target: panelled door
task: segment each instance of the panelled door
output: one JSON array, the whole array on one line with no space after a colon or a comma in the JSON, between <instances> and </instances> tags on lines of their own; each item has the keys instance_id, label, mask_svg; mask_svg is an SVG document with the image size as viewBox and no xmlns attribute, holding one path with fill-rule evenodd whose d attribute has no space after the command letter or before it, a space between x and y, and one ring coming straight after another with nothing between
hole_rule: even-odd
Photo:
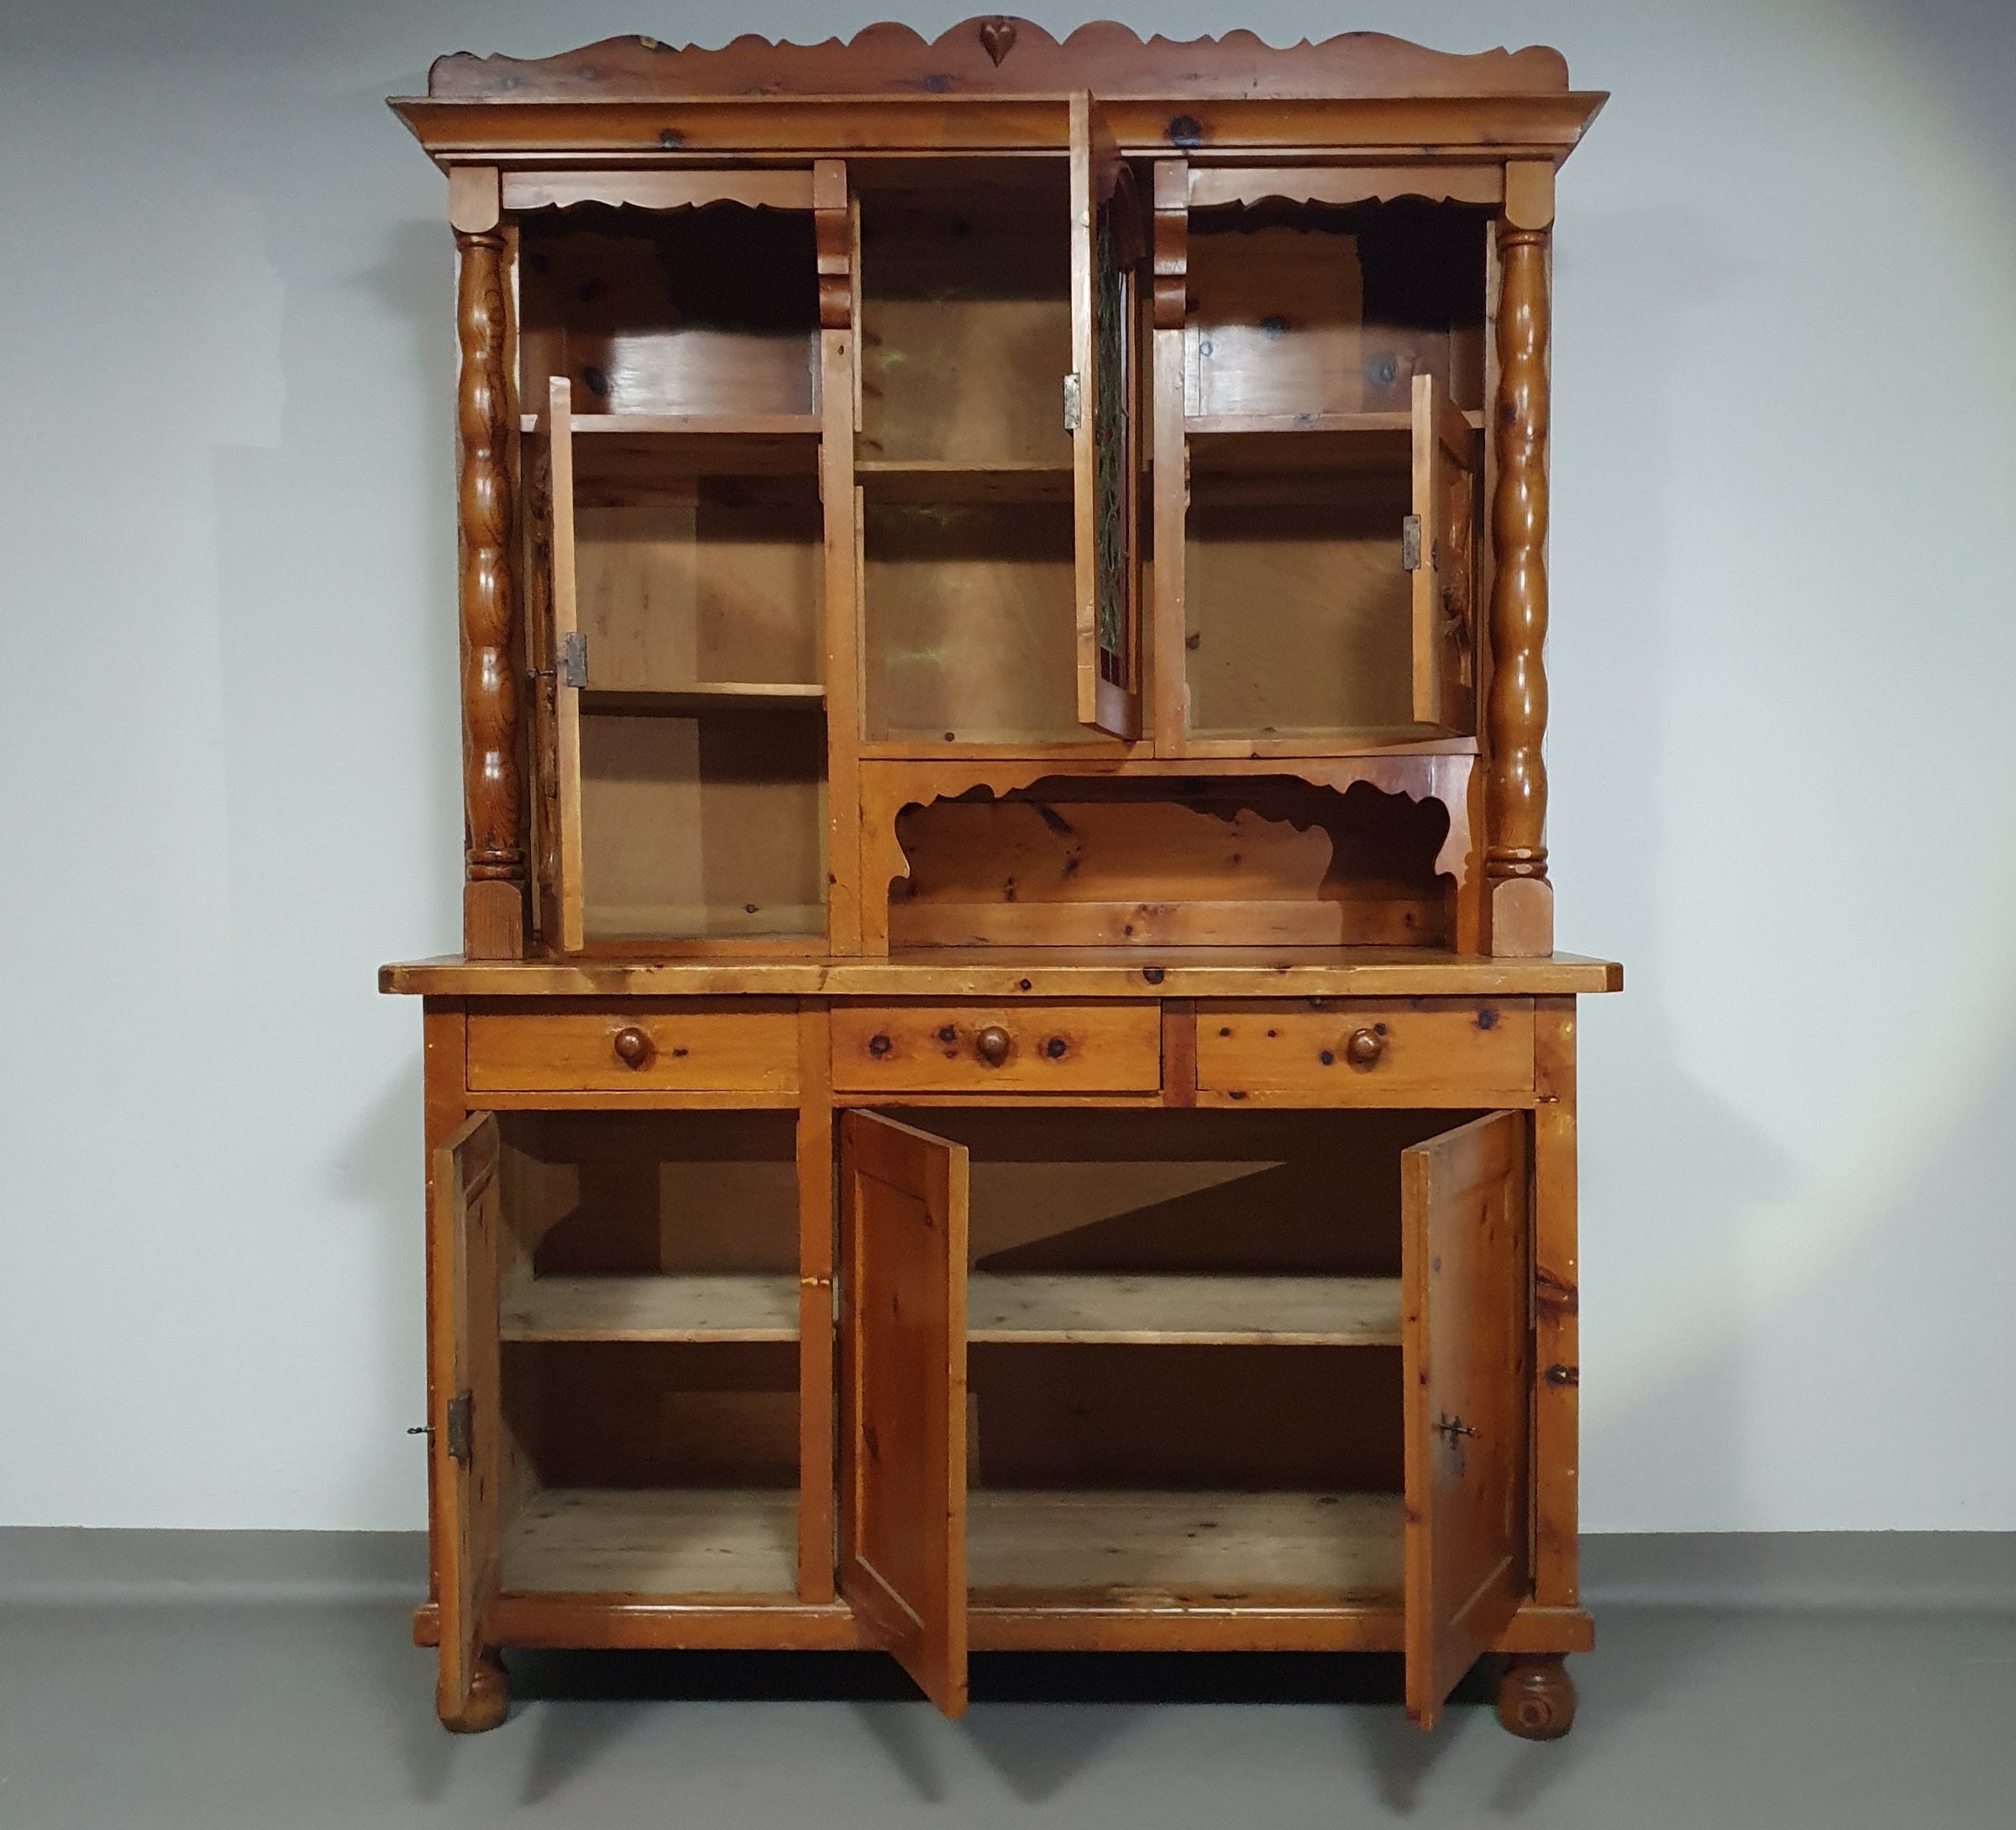
<instances>
[{"instance_id":1,"label":"panelled door","mask_svg":"<svg viewBox=\"0 0 2016 1830\"><path fill-rule=\"evenodd\" d=\"M1476 731L1480 571L1477 542L1478 435L1449 397L1438 376L1416 374L1411 397L1412 508L1403 558L1411 572L1413 718L1457 736Z\"/></svg>"},{"instance_id":2,"label":"panelled door","mask_svg":"<svg viewBox=\"0 0 2016 1830\"><path fill-rule=\"evenodd\" d=\"M551 809L556 840L560 949L580 953L584 947L583 822L580 697L587 680L578 601L575 526L575 469L572 423L572 383L569 376L552 375L545 420L551 511L548 534L551 560L552 661L554 669L554 776Z\"/></svg>"},{"instance_id":3,"label":"panelled door","mask_svg":"<svg viewBox=\"0 0 2016 1830\"><path fill-rule=\"evenodd\" d=\"M1406 1703L1411 1719L1431 1727L1452 1689L1510 1622L1527 1585L1526 1480L1530 1356L1528 1303L1529 1177L1525 1115L1500 1111L1410 1148L1402 1154Z\"/></svg>"},{"instance_id":4,"label":"panelled door","mask_svg":"<svg viewBox=\"0 0 2016 1830\"><path fill-rule=\"evenodd\" d=\"M1142 730L1141 602L1137 503L1142 434L1139 409L1137 284L1148 243L1142 202L1098 103L1082 92L1071 102L1072 371L1066 381L1065 418L1073 439L1079 721L1123 738L1138 737Z\"/></svg>"},{"instance_id":5,"label":"panelled door","mask_svg":"<svg viewBox=\"0 0 2016 1830\"><path fill-rule=\"evenodd\" d=\"M437 1548L440 1631L438 1704L443 1721L453 1722L468 1709L484 1639L485 1615L497 1585L500 1527L498 1483L500 1358L497 1253L501 1221L500 1134L495 1115L477 1112L436 1150L432 1165L432 1314L429 1333L433 1412L429 1420L441 1542Z\"/></svg>"},{"instance_id":6,"label":"panelled door","mask_svg":"<svg viewBox=\"0 0 2016 1830\"><path fill-rule=\"evenodd\" d=\"M840 1114L842 1329L839 1589L859 1617L947 1717L963 1716L967 1702L966 1448L966 1296L969 1170L965 1148L869 1112L849 1111Z\"/></svg>"}]
</instances>

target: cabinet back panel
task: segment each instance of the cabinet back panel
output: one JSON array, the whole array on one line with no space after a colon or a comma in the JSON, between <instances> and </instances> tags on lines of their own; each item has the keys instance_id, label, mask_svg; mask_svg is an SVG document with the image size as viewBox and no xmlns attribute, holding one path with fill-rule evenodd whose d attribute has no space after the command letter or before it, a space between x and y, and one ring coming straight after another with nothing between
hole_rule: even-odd
<instances>
[{"instance_id":1,"label":"cabinet back panel","mask_svg":"<svg viewBox=\"0 0 2016 1830\"><path fill-rule=\"evenodd\" d=\"M820 679L822 526L814 478L670 477L617 492L584 476L576 511L578 617L586 639L590 686L597 690L669 690L696 684L816 682Z\"/></svg>"},{"instance_id":2,"label":"cabinet back panel","mask_svg":"<svg viewBox=\"0 0 2016 1830\"><path fill-rule=\"evenodd\" d=\"M1288 500L1250 500L1250 479L1219 500L1211 479L1198 478L1188 521L1186 596L1191 728L1199 734L1274 734L1405 728L1412 718L1411 586L1401 561L1402 523L1411 505L1404 474L1388 478L1339 476L1326 479L1327 500L1312 501L1307 478L1282 489Z\"/></svg>"},{"instance_id":3,"label":"cabinet back panel","mask_svg":"<svg viewBox=\"0 0 2016 1830\"><path fill-rule=\"evenodd\" d=\"M1361 407L1360 339L1362 315L1362 281L1355 239L1347 234L1270 225L1248 233L1194 235L1189 247L1188 287L1193 302L1186 327L1186 413L1197 415L1352 413Z\"/></svg>"},{"instance_id":4,"label":"cabinet back panel","mask_svg":"<svg viewBox=\"0 0 2016 1830\"><path fill-rule=\"evenodd\" d=\"M945 1108L906 1114L906 1120L966 1146L970 1153L970 1241L974 1268L990 1272L1128 1272L1386 1276L1399 1271L1400 1152L1456 1122L1446 1111L1280 1112L1002 1110Z\"/></svg>"},{"instance_id":5,"label":"cabinet back panel","mask_svg":"<svg viewBox=\"0 0 2016 1830\"><path fill-rule=\"evenodd\" d=\"M1071 366L1068 211L1063 171L1026 169L998 187L981 187L955 199L928 190L869 191L862 206L862 453L884 459L1070 460L1070 443L1062 421L1062 380Z\"/></svg>"},{"instance_id":6,"label":"cabinet back panel","mask_svg":"<svg viewBox=\"0 0 2016 1830\"><path fill-rule=\"evenodd\" d=\"M1072 509L1068 502L968 502L927 505L871 502L864 513L867 734L869 737L1003 741L1094 738L1076 717L1076 639Z\"/></svg>"},{"instance_id":7,"label":"cabinet back panel","mask_svg":"<svg viewBox=\"0 0 2016 1830\"><path fill-rule=\"evenodd\" d=\"M703 1113L517 1113L504 1117L507 1229L520 1261L543 1275L702 1272L795 1272L798 1259L795 1120L790 1112L722 1111Z\"/></svg>"},{"instance_id":8,"label":"cabinet back panel","mask_svg":"<svg viewBox=\"0 0 2016 1830\"><path fill-rule=\"evenodd\" d=\"M971 1449L983 1487L1210 1489L1242 1491L1398 1491L1403 1470L1399 1352L1379 1348L980 1345L969 1348L970 1427L977 1427L977 1445Z\"/></svg>"},{"instance_id":9,"label":"cabinet back panel","mask_svg":"<svg viewBox=\"0 0 2016 1830\"><path fill-rule=\"evenodd\" d=\"M697 717L596 713L581 717L582 817L585 932L594 939L773 934L802 936L822 932L824 891L825 734L822 721L803 713L737 710Z\"/></svg>"},{"instance_id":10,"label":"cabinet back panel","mask_svg":"<svg viewBox=\"0 0 2016 1830\"><path fill-rule=\"evenodd\" d=\"M810 215L726 204L659 213L585 207L556 220L528 218L522 227L519 272L522 399L543 402L552 374L571 378L575 412L703 414L811 412L818 330L812 229Z\"/></svg>"},{"instance_id":11,"label":"cabinet back panel","mask_svg":"<svg viewBox=\"0 0 2016 1830\"><path fill-rule=\"evenodd\" d=\"M1484 217L1474 209L1410 201L1341 208L1273 202L1251 208L1193 212L1188 249L1185 409L1190 415L1328 413L1406 410L1415 374L1435 373L1459 407L1481 407L1483 386Z\"/></svg>"},{"instance_id":12,"label":"cabinet back panel","mask_svg":"<svg viewBox=\"0 0 2016 1830\"><path fill-rule=\"evenodd\" d=\"M549 1487L783 1487L796 1483L798 1465L798 1350L794 1344L674 1345L603 1342L584 1345L511 1343L504 1349L504 1401L540 1486Z\"/></svg>"}]
</instances>

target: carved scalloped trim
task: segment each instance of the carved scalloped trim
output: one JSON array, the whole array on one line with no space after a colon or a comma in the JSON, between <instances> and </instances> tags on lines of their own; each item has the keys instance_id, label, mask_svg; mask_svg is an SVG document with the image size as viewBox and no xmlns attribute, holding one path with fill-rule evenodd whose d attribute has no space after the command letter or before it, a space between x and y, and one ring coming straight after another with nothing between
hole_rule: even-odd
<instances>
[{"instance_id":1,"label":"carved scalloped trim","mask_svg":"<svg viewBox=\"0 0 2016 1830\"><path fill-rule=\"evenodd\" d=\"M1474 860L1468 805L1473 758L1433 759L1462 765L1449 780L1443 767L1434 768L1425 786L1409 764L1416 759L1375 757L1302 763L1272 758L1267 775L1296 780L1341 794L1360 784L1418 805L1432 799L1442 805L1448 822L1432 866L1436 877L1459 887ZM927 794L886 805L886 826L875 835L879 860L869 868L878 878L885 864L891 871L885 881L864 881L864 890L886 901L895 885L913 876L913 865L899 837L901 821L911 811L983 794L994 802L1052 778L1070 779L1074 772L1049 758L977 762L970 771L961 770ZM1288 823L1304 833L1321 823L1287 816ZM1223 779L1267 779L1243 775ZM1129 779L1156 780L1153 776Z\"/></svg>"},{"instance_id":2,"label":"carved scalloped trim","mask_svg":"<svg viewBox=\"0 0 2016 1830\"><path fill-rule=\"evenodd\" d=\"M907 25L886 22L867 26L852 38L803 45L745 34L723 47L671 46L643 36L612 38L543 60L460 52L438 58L430 68L428 94L435 99L648 101L674 97L987 92L1023 94L1089 89L1102 96L1336 97L1418 95L1473 96L1564 92L1569 85L1565 59L1549 46L1446 54L1387 34L1360 31L1277 48L1246 29L1188 41L1142 37L1112 20L1081 24L1061 41L1027 18L994 15L967 18L931 41Z\"/></svg>"}]
</instances>

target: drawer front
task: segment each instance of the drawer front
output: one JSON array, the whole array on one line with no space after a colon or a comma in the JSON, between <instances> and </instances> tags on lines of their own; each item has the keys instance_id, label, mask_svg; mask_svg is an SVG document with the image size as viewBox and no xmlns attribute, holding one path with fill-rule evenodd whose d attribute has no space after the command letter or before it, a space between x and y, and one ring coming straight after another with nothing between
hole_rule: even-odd
<instances>
[{"instance_id":1,"label":"drawer front","mask_svg":"<svg viewBox=\"0 0 2016 1830\"><path fill-rule=\"evenodd\" d=\"M1161 1084L1159 1006L1150 1002L1107 1005L1021 1003L996 1006L926 1004L834 1007L831 1013L833 1086L840 1092L1052 1093L1156 1091Z\"/></svg>"},{"instance_id":2,"label":"drawer front","mask_svg":"<svg viewBox=\"0 0 2016 1830\"><path fill-rule=\"evenodd\" d=\"M473 1091L692 1091L790 1093L800 1086L798 1024L794 1004L784 1000L627 1000L602 1003L543 1002L537 1008L487 1012L472 1005L468 1024L468 1086Z\"/></svg>"},{"instance_id":3,"label":"drawer front","mask_svg":"<svg viewBox=\"0 0 2016 1830\"><path fill-rule=\"evenodd\" d=\"M1535 1081L1533 1007L1530 998L1452 998L1294 1001L1231 1001L1198 1007L1196 1055L1200 1092L1315 1103L1530 1103Z\"/></svg>"}]
</instances>

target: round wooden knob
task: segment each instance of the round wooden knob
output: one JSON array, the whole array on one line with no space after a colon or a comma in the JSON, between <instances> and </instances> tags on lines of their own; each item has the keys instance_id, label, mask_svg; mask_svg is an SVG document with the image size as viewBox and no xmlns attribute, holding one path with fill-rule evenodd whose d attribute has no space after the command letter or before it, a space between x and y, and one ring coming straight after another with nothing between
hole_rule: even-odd
<instances>
[{"instance_id":1,"label":"round wooden knob","mask_svg":"<svg viewBox=\"0 0 2016 1830\"><path fill-rule=\"evenodd\" d=\"M648 1065L657 1052L651 1036L643 1028L634 1026L627 1026L616 1032L612 1044L615 1054L626 1065L634 1070L640 1070Z\"/></svg>"},{"instance_id":2,"label":"round wooden knob","mask_svg":"<svg viewBox=\"0 0 2016 1830\"><path fill-rule=\"evenodd\" d=\"M989 1065L998 1066L1006 1060L1011 1048L1011 1039L1007 1032L1000 1027L990 1025L979 1032L975 1039L975 1049L979 1058Z\"/></svg>"},{"instance_id":3,"label":"round wooden knob","mask_svg":"<svg viewBox=\"0 0 2016 1830\"><path fill-rule=\"evenodd\" d=\"M1377 1063L1383 1054L1386 1042L1384 1034L1371 1028L1362 1028L1353 1031L1347 1040L1345 1052L1347 1060L1355 1066L1369 1067Z\"/></svg>"}]
</instances>

